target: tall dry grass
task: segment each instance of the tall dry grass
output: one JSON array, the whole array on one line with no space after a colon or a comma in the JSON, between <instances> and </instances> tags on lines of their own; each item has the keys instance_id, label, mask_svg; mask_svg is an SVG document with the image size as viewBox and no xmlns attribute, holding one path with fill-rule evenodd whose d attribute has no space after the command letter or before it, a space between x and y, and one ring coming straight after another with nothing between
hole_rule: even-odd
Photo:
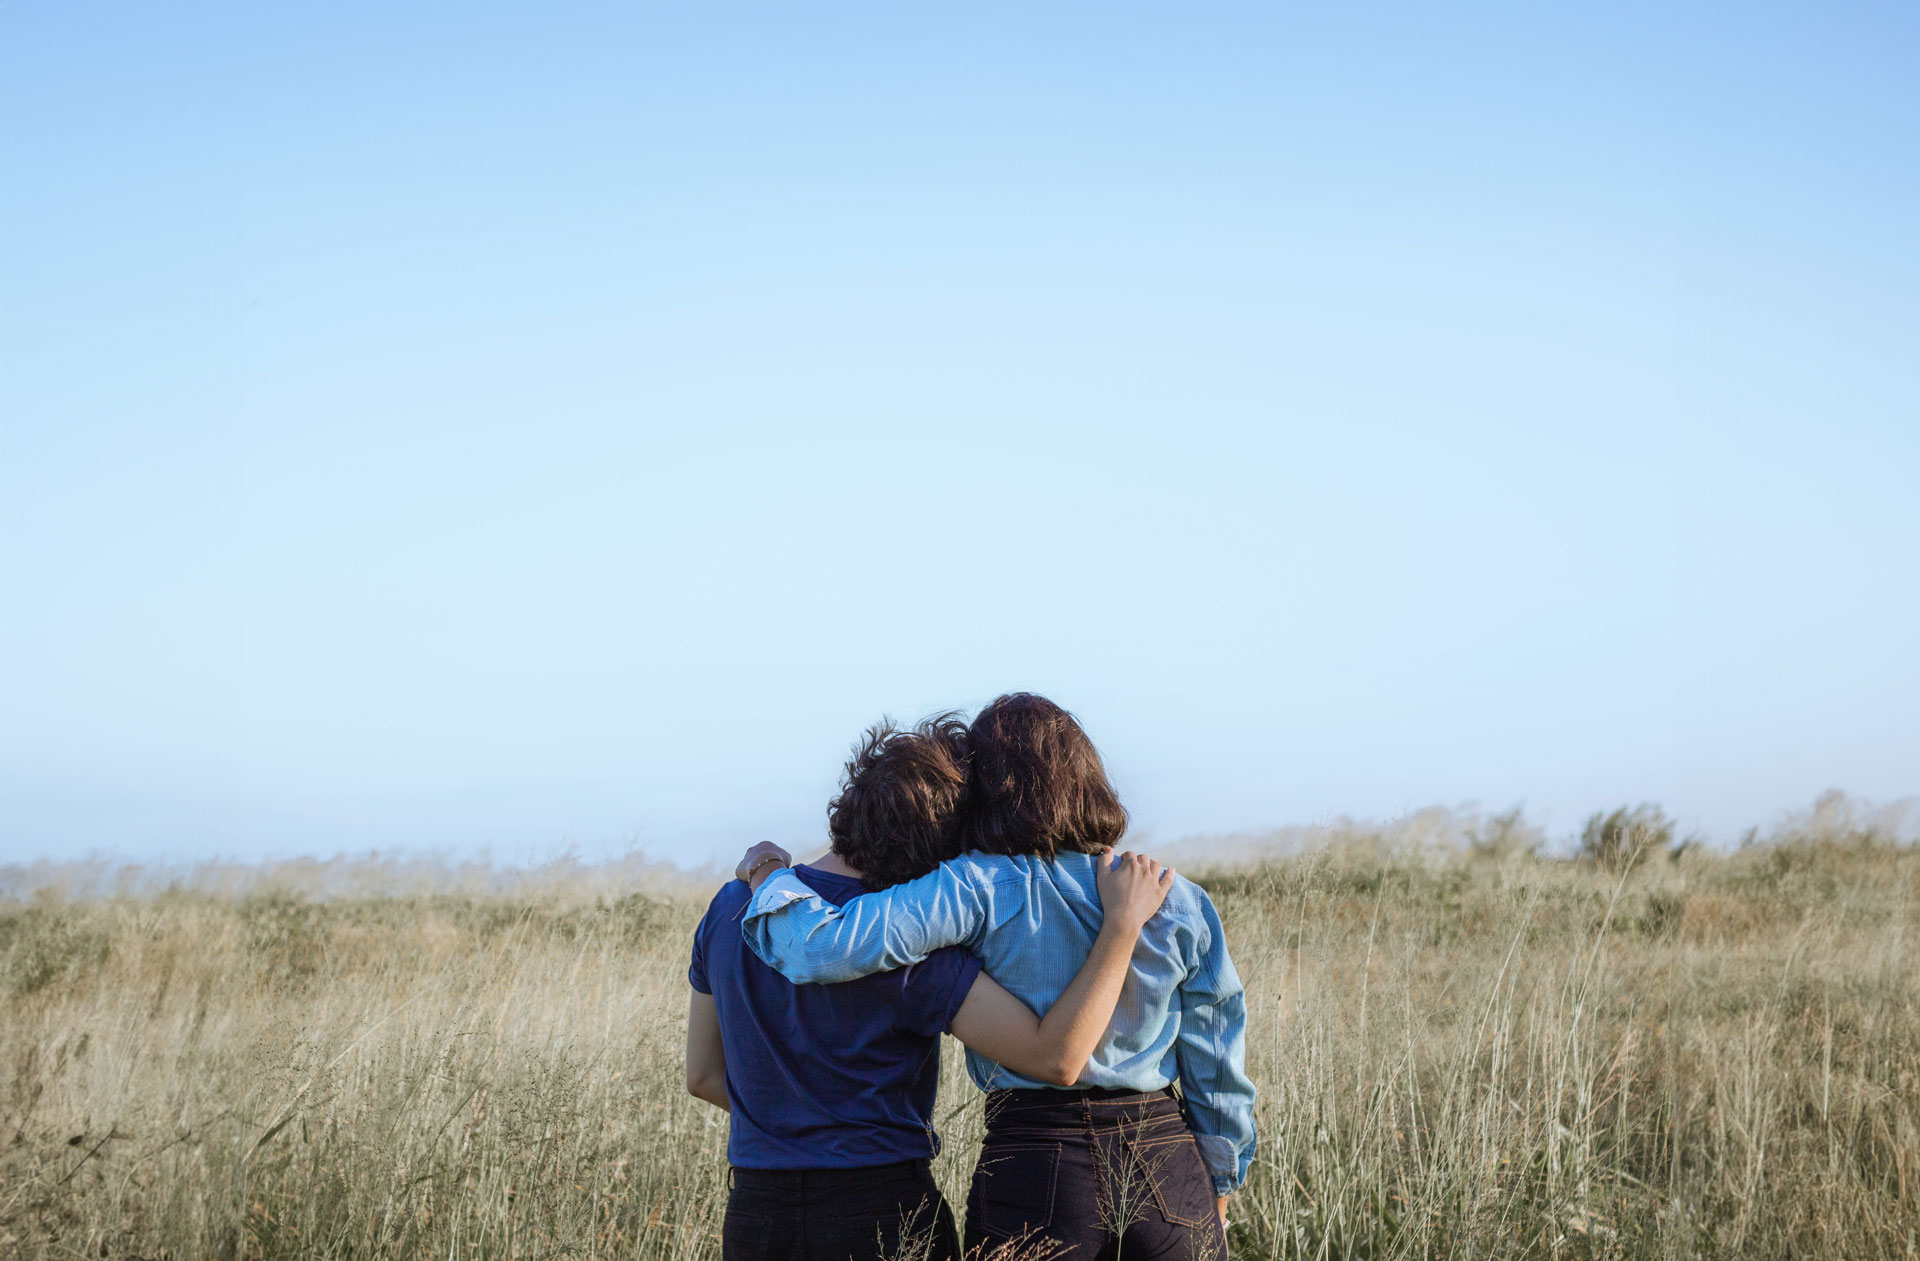
<instances>
[{"instance_id":1,"label":"tall dry grass","mask_svg":"<svg viewBox=\"0 0 1920 1261\"><path fill-rule=\"evenodd\" d=\"M1693 849L1617 871L1534 857L1498 830L1481 846L1435 847L1356 829L1313 851L1200 875L1220 904L1251 1006L1250 1071L1261 1089L1259 1158L1233 1210L1235 1255L1296 1257L1920 1257L1920 970L1912 939L1920 854L1871 830L1803 828L1729 855ZM43 891L0 909L0 1255L28 1257L715 1257L723 1202L725 1118L681 1090L686 946L705 899L595 885L617 874L581 867L560 880L383 896L349 880L318 899L287 880L206 888ZM981 1102L950 1053L940 1109L948 1147L936 1169L958 1207L981 1132Z\"/></svg>"}]
</instances>

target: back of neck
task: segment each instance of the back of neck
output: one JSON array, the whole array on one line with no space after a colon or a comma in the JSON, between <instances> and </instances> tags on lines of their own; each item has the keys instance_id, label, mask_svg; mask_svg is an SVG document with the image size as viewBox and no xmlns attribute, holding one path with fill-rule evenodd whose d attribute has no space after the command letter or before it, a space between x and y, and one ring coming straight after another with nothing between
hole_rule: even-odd
<instances>
[{"instance_id":1,"label":"back of neck","mask_svg":"<svg viewBox=\"0 0 1920 1261\"><path fill-rule=\"evenodd\" d=\"M860 880L864 874L847 863L836 853L830 850L826 854L806 865L820 871Z\"/></svg>"}]
</instances>

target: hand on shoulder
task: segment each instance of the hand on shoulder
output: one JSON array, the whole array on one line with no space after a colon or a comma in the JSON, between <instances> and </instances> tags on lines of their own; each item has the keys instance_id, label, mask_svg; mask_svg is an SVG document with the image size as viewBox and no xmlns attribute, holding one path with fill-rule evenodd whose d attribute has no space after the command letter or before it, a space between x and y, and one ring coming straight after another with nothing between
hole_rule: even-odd
<instances>
[{"instance_id":1,"label":"hand on shoulder","mask_svg":"<svg viewBox=\"0 0 1920 1261\"><path fill-rule=\"evenodd\" d=\"M734 870L736 878L747 883L754 890L773 872L791 865L790 853L771 842L760 842L748 849Z\"/></svg>"},{"instance_id":2,"label":"hand on shoulder","mask_svg":"<svg viewBox=\"0 0 1920 1261\"><path fill-rule=\"evenodd\" d=\"M1137 930L1145 924L1161 906L1172 886L1175 871L1169 867L1164 868L1147 855L1124 852L1116 857L1110 848L1096 855L1096 884L1106 922Z\"/></svg>"}]
</instances>

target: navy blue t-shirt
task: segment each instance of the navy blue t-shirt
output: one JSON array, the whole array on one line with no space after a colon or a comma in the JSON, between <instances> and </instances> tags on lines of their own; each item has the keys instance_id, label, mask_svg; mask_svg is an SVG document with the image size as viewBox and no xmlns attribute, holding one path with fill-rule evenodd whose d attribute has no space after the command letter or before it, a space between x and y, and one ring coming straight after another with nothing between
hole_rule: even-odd
<instances>
[{"instance_id":1,"label":"navy blue t-shirt","mask_svg":"<svg viewBox=\"0 0 1920 1261\"><path fill-rule=\"evenodd\" d=\"M855 1168L929 1157L940 1151L933 1120L939 1065L939 1037L961 1006L982 965L966 950L948 947L909 967L838 984L794 985L755 956L743 940L739 920L752 891L736 879L719 890L695 933L689 977L693 989L714 997L727 1064L726 1085L732 1110L727 1155L734 1166L762 1169ZM819 895L837 907L866 891L861 881L801 865L793 872Z\"/></svg>"}]
</instances>

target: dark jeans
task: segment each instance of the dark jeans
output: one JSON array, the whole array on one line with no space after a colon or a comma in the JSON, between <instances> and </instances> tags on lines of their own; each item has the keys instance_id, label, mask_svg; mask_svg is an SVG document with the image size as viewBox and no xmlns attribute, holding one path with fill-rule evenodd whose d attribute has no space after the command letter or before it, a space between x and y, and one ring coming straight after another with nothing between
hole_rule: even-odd
<instances>
[{"instance_id":1,"label":"dark jeans","mask_svg":"<svg viewBox=\"0 0 1920 1261\"><path fill-rule=\"evenodd\" d=\"M1169 1092L1139 1093L1105 1090L1034 1090L994 1091L987 1100L987 1131L969 1196L965 1241L968 1257L990 1259L997 1249L1011 1255L1043 1240L1053 1241L1061 1261L1100 1261L1122 1253L1127 1261L1225 1259L1211 1179L1176 1099Z\"/></svg>"},{"instance_id":2,"label":"dark jeans","mask_svg":"<svg viewBox=\"0 0 1920 1261\"><path fill-rule=\"evenodd\" d=\"M927 1160L863 1168L771 1171L732 1167L731 1190L723 1228L723 1258L727 1261L870 1261L906 1257L930 1261L959 1261L959 1239L953 1215L930 1174Z\"/></svg>"}]
</instances>

